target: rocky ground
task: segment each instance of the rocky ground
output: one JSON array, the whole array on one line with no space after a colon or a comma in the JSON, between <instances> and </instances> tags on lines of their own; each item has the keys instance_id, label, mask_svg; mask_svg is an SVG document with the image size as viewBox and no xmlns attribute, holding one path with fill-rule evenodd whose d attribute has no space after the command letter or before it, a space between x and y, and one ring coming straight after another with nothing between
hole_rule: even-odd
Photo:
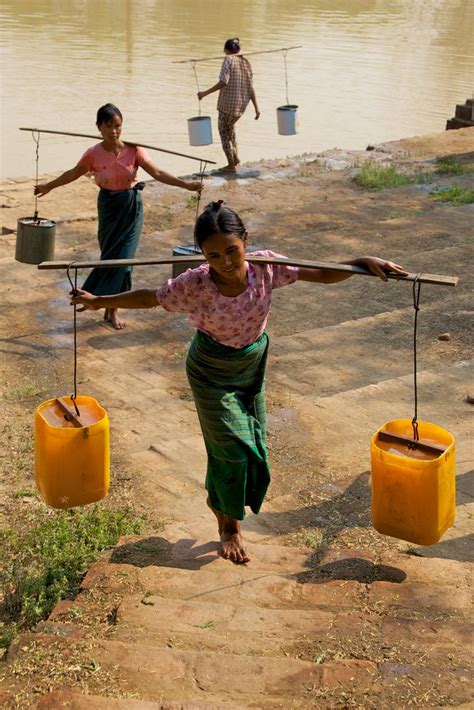
<instances>
[{"instance_id":1,"label":"rocky ground","mask_svg":"<svg viewBox=\"0 0 474 710\"><path fill-rule=\"evenodd\" d=\"M370 525L369 455L371 434L387 420L413 417L412 288L407 284L357 277L336 286L300 284L276 292L269 327L271 350L267 374L270 454L274 482L260 516L249 516L243 525L253 558L249 566L237 567L216 557L216 530L204 502L205 453L182 365L192 332L183 317L158 310L129 313L124 332L113 331L94 314L82 314L79 325L79 393L95 395L110 413L112 438L112 486L104 505L130 508L148 519L148 535L122 541L88 571L79 597L63 602L35 632L18 636L0 669L4 702L8 707L137 708L440 707L469 705L473 691L469 680L470 548L473 495L469 309L473 205L453 206L433 200L432 190L453 184L473 187L473 174L437 175L436 158L452 154L469 169L474 162L474 129L464 129L387 144L362 152L335 151L243 166L235 179L208 175L202 201L221 198L241 213L256 247L269 248L294 258L335 261L367 253L385 256L413 271L458 275L458 288L422 286L418 336L419 418L439 424L455 434L457 451L457 520L437 545L423 547L380 535ZM0 245L2 280L2 430L6 443L1 468L0 517L10 525L26 506L43 506L36 497L17 494L32 486L31 424L34 407L42 400L72 391L72 318L65 274L14 262L16 220L33 213L32 179L2 183L3 229ZM40 215L58 221L55 259L69 261L96 258L95 184L84 178L41 199ZM149 182L144 192L146 221L137 257L169 255L176 246L191 243L196 204L190 193ZM357 168L368 159L390 164L411 175L431 175L417 183L379 192L364 191L352 181ZM134 285L150 287L170 276L170 266L136 268Z\"/></svg>"}]
</instances>

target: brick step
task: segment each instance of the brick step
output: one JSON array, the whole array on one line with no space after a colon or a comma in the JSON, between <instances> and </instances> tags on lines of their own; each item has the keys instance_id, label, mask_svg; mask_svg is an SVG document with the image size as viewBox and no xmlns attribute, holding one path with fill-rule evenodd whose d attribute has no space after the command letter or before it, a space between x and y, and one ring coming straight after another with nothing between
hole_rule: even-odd
<instances>
[{"instance_id":1,"label":"brick step","mask_svg":"<svg viewBox=\"0 0 474 710\"><path fill-rule=\"evenodd\" d=\"M455 110L455 118L470 121L474 121L474 115L473 110L471 105L466 104L462 105L458 104Z\"/></svg>"},{"instance_id":2,"label":"brick step","mask_svg":"<svg viewBox=\"0 0 474 710\"><path fill-rule=\"evenodd\" d=\"M446 130L449 130L474 126L474 120L467 120L459 118L453 118L448 120L446 126Z\"/></svg>"},{"instance_id":3,"label":"brick step","mask_svg":"<svg viewBox=\"0 0 474 710\"><path fill-rule=\"evenodd\" d=\"M283 610L254 607L237 607L227 604L179 601L151 595L136 594L124 598L117 609L113 625L101 626L103 638L136 643L145 637L148 644L191 650L218 651L222 653L296 657L311 660L315 658L347 657L379 661L397 658L405 663L416 663L428 656L431 663L453 667L468 667L471 660L470 646L474 625L464 620L431 620L386 617L361 611ZM76 612L54 616L64 621L50 620L38 624L38 630L61 637L87 638L89 627L81 625L86 619ZM97 637L97 625L93 631Z\"/></svg>"},{"instance_id":4,"label":"brick step","mask_svg":"<svg viewBox=\"0 0 474 710\"><path fill-rule=\"evenodd\" d=\"M142 644L126 644L115 641L74 642L41 634L22 634L11 647L9 655L13 663L22 658L35 658L41 648L41 666L46 666L49 651L60 654L64 662L83 654L83 663L99 667L97 673L102 672L118 679L121 687L134 697L150 701L192 703L212 703L227 702L246 707L278 707L277 703L287 703L281 707L292 707L291 702L301 703L300 707L331 707L320 700L342 691L345 698L378 697L381 702L391 696L401 701L398 707L403 707L403 693L437 693L450 700L452 704L470 700L469 673L463 669L448 671L432 668L390 662L377 664L369 661L338 660L316 663L287 658L274 658L158 648ZM78 670L73 665L70 672Z\"/></svg>"}]
</instances>

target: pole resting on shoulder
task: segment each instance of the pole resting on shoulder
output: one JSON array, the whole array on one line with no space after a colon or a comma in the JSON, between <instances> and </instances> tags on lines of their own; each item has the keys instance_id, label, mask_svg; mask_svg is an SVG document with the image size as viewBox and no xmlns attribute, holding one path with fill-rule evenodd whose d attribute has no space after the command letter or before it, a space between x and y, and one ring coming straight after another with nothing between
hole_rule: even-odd
<instances>
[{"instance_id":1,"label":"pole resting on shoulder","mask_svg":"<svg viewBox=\"0 0 474 710\"><path fill-rule=\"evenodd\" d=\"M38 270L76 269L105 268L127 266L163 265L186 263L199 263L205 261L204 256L199 255L191 256L133 259L102 260L98 261L68 262L53 261L49 262L43 262L38 265ZM246 255L246 261L253 263L259 263L276 264L344 273L366 276L376 276L362 267L353 265L282 258ZM401 276L393 272L386 272L387 279L392 280L423 283L444 286L457 286L459 278L454 276L423 273L411 273L406 276Z\"/></svg>"},{"instance_id":2,"label":"pole resting on shoulder","mask_svg":"<svg viewBox=\"0 0 474 710\"><path fill-rule=\"evenodd\" d=\"M45 133L77 137L90 138L94 140L102 140L102 136L54 130L20 127L19 130L24 131L37 132L38 134ZM127 145L142 147L149 149L198 161L205 160L202 158L198 157L150 145L136 142L127 141L123 140L122 142ZM206 162L210 164L216 164L216 161L206 159Z\"/></svg>"}]
</instances>

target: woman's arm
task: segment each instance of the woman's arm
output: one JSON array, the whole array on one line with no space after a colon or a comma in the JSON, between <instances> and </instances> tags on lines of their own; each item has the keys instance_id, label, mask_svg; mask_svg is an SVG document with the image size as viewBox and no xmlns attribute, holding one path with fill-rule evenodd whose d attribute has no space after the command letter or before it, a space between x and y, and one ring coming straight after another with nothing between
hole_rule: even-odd
<instances>
[{"instance_id":1,"label":"woman's arm","mask_svg":"<svg viewBox=\"0 0 474 710\"><path fill-rule=\"evenodd\" d=\"M77 289L77 295L72 297L70 303L72 305L83 305L80 311L89 310L98 310L104 308L145 309L160 306L156 298L156 289L139 289L108 296L96 296L81 289Z\"/></svg>"},{"instance_id":2,"label":"woman's arm","mask_svg":"<svg viewBox=\"0 0 474 710\"><path fill-rule=\"evenodd\" d=\"M204 91L199 91L197 94L199 100L212 93L225 87L226 83L220 80L215 84L215 85Z\"/></svg>"},{"instance_id":3,"label":"woman's arm","mask_svg":"<svg viewBox=\"0 0 474 710\"><path fill-rule=\"evenodd\" d=\"M200 192L203 188L201 181L183 180L159 168L151 161L147 161L140 166L152 177L156 180L162 183L173 186L180 187L187 190Z\"/></svg>"},{"instance_id":4,"label":"woman's arm","mask_svg":"<svg viewBox=\"0 0 474 710\"><path fill-rule=\"evenodd\" d=\"M88 168L80 163L78 163L75 167L65 172L57 178L45 184L38 184L34 189L34 194L40 196L47 194L51 190L69 183L72 182L88 172Z\"/></svg>"},{"instance_id":5,"label":"woman's arm","mask_svg":"<svg viewBox=\"0 0 474 710\"><path fill-rule=\"evenodd\" d=\"M370 256L365 256L339 263L351 265L361 266L380 278L384 281L388 280L385 272L392 272L404 277L409 273L396 263L379 258ZM350 278L354 274L346 272L328 271L317 269L299 268L298 280L314 282L327 284L336 283Z\"/></svg>"},{"instance_id":6,"label":"woman's arm","mask_svg":"<svg viewBox=\"0 0 474 710\"><path fill-rule=\"evenodd\" d=\"M250 98L255 110L255 119L256 121L260 117L260 113L257 102L255 91L253 87L252 86Z\"/></svg>"}]
</instances>

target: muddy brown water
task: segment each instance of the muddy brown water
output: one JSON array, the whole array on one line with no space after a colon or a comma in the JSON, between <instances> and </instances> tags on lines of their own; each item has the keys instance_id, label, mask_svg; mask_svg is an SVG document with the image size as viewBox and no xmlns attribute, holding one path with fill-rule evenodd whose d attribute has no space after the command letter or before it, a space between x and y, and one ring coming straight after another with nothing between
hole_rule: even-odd
<instances>
[{"instance_id":1,"label":"muddy brown water","mask_svg":"<svg viewBox=\"0 0 474 710\"><path fill-rule=\"evenodd\" d=\"M273 0L245 0L225 3L225 12L215 12L216 1L169 0L140 3L86 0L62 3L60 13L55 0L4 0L0 14L5 67L2 84L3 124L2 177L34 175L35 145L30 134L18 131L20 126L93 133L97 107L109 100L119 105L125 117L124 137L223 162L217 131L216 93L202 100L202 113L212 116L214 144L190 150L186 120L198 114L197 87L191 64L172 63L183 58L219 57L215 60L196 64L199 88L209 88L217 80L224 39L239 35L244 53L303 45L287 54L287 87L283 54L266 53L250 57L262 116L256 123L250 108L237 126L243 162L333 148L364 148L369 142L378 142L443 130L457 103L463 103L472 93L474 2L463 0L356 0ZM40 174L69 169L90 144L88 140L42 134L40 145ZM277 133L277 107L289 103L298 105L300 133L284 137ZM166 169L183 175L199 167L199 163L154 152L153 157Z\"/></svg>"}]
</instances>

